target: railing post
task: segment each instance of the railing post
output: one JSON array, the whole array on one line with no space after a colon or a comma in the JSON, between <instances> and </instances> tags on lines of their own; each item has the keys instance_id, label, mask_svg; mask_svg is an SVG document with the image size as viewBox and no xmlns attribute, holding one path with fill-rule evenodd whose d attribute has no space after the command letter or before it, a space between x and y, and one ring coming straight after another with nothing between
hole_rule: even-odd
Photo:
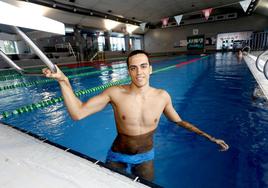
<instances>
[{"instance_id":1,"label":"railing post","mask_svg":"<svg viewBox=\"0 0 268 188\"><path fill-rule=\"evenodd\" d=\"M0 48L0 56L12 67L18 72L22 74L24 70L22 69L13 62Z\"/></svg>"},{"instance_id":2,"label":"railing post","mask_svg":"<svg viewBox=\"0 0 268 188\"><path fill-rule=\"evenodd\" d=\"M262 67L260 67L260 64L259 64L261 56L265 54L267 51L265 51L260 54L258 56L256 60L256 67L260 72L264 72L263 71Z\"/></svg>"},{"instance_id":3,"label":"railing post","mask_svg":"<svg viewBox=\"0 0 268 188\"><path fill-rule=\"evenodd\" d=\"M26 42L35 53L49 68L52 72L56 73L57 71L57 70L55 66L46 56L31 40L31 39L26 36L26 34L25 34L18 28L14 26L11 26L16 33Z\"/></svg>"},{"instance_id":4,"label":"railing post","mask_svg":"<svg viewBox=\"0 0 268 188\"><path fill-rule=\"evenodd\" d=\"M249 47L251 46L246 46L244 47L243 47L241 51L244 52L246 48L247 50L248 48L248 52L246 53L250 53L251 48Z\"/></svg>"},{"instance_id":5,"label":"railing post","mask_svg":"<svg viewBox=\"0 0 268 188\"><path fill-rule=\"evenodd\" d=\"M267 80L268 80L268 58L264 66L264 74Z\"/></svg>"},{"instance_id":6,"label":"railing post","mask_svg":"<svg viewBox=\"0 0 268 188\"><path fill-rule=\"evenodd\" d=\"M31 40L31 39L26 36L20 29L14 26L11 26L14 31L26 42L35 53L48 67L53 73L56 73L57 71L56 67L46 56ZM38 72L39 73L34 72L30 72L26 71L15 64L4 52L0 50L0 56L12 67L18 72L22 74L25 74L35 76L39 76L43 75L42 73Z\"/></svg>"}]
</instances>

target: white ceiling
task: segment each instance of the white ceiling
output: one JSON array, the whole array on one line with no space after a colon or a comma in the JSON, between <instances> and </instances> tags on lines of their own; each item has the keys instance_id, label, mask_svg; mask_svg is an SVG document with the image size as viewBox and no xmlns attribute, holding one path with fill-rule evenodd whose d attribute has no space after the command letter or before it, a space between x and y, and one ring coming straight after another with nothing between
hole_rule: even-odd
<instances>
[{"instance_id":1,"label":"white ceiling","mask_svg":"<svg viewBox=\"0 0 268 188\"><path fill-rule=\"evenodd\" d=\"M85 8L94 10L106 13L110 10L112 11L112 14L122 16L126 18L132 19L134 17L138 20L145 22L155 23L159 22L162 18L166 17L170 17L181 14L194 12L199 11L206 8L220 7L232 4L238 4L240 0L178 0L77 0L73 3L70 3L69 0L56 0L56 2L59 2Z\"/></svg>"},{"instance_id":2,"label":"white ceiling","mask_svg":"<svg viewBox=\"0 0 268 188\"><path fill-rule=\"evenodd\" d=\"M239 4L239 0L168 0L77 0L73 3L68 0L26 0L30 2L38 3L39 5L35 5L35 10L43 11L43 15L62 22L66 24L77 25L96 29L105 30L105 19L88 15L83 15L60 10L52 7L53 4L57 5L57 3L68 5L72 5L74 7L97 11L110 15L120 17L138 22L146 22L153 25L159 24L162 18L176 16L174 15L184 14L184 18L190 15L197 14L201 14L201 10L207 8L215 8L212 14L222 9L226 10L231 9L235 9L240 12L242 9ZM20 7L29 4L25 1L8 0L0 0ZM121 31L124 26L125 28L125 23L122 23L112 30L117 31ZM140 28L135 31L135 33L144 33ZM45 4L48 6L41 6L40 4Z\"/></svg>"}]
</instances>

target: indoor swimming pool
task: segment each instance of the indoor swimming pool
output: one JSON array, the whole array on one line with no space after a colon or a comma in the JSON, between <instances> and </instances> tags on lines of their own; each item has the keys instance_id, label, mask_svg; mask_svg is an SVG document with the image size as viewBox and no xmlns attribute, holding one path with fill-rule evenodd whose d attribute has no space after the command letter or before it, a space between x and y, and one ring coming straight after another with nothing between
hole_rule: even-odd
<instances>
[{"instance_id":1,"label":"indoor swimming pool","mask_svg":"<svg viewBox=\"0 0 268 188\"><path fill-rule=\"evenodd\" d=\"M233 53L218 53L205 56L182 56L159 58L152 58L153 73L150 80L150 86L165 89L171 96L174 107L183 119L192 123L202 130L218 138L225 140L231 148L225 152L220 152L216 145L197 135L177 126L162 116L154 137L155 156L154 161L154 183L164 187L217 188L233 187L240 188L264 188L268 186L268 126L268 106L262 101L253 99L252 95L256 82L247 67L244 61L239 61ZM62 101L61 93L57 82L40 77L17 77L15 73L1 71L0 78L0 96L1 100L0 107L1 121L45 138L50 141L71 149L101 161L105 162L106 156L116 135L113 108L109 105L102 111L79 121L72 121ZM94 64L94 66L72 67L65 66L63 70L69 77L74 90L81 100L85 101L89 98L99 93L104 89L112 85L129 83L127 68L125 61L103 64Z\"/></svg>"}]
</instances>

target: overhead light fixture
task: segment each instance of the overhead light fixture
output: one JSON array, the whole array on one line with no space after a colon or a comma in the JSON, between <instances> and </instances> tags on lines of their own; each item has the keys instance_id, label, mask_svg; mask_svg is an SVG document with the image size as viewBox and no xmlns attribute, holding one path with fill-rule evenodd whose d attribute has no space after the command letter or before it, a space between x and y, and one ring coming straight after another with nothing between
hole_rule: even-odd
<instances>
[{"instance_id":1,"label":"overhead light fixture","mask_svg":"<svg viewBox=\"0 0 268 188\"><path fill-rule=\"evenodd\" d=\"M134 33L132 32L139 28L138 26L130 24L126 24L126 31L130 34Z\"/></svg>"},{"instance_id":2,"label":"overhead light fixture","mask_svg":"<svg viewBox=\"0 0 268 188\"><path fill-rule=\"evenodd\" d=\"M104 22L105 28L109 31L113 29L119 25L120 23L109 19L105 19Z\"/></svg>"},{"instance_id":3,"label":"overhead light fixture","mask_svg":"<svg viewBox=\"0 0 268 188\"><path fill-rule=\"evenodd\" d=\"M0 1L0 23L3 24L10 25L27 28L37 30L54 33L65 35L65 27L63 23L59 22L43 16L39 15L33 15L31 11L26 11L21 8L11 5L7 3L3 2Z\"/></svg>"},{"instance_id":4,"label":"overhead light fixture","mask_svg":"<svg viewBox=\"0 0 268 188\"><path fill-rule=\"evenodd\" d=\"M68 33L73 33L74 32L74 28L72 27L65 27L65 32Z\"/></svg>"}]
</instances>

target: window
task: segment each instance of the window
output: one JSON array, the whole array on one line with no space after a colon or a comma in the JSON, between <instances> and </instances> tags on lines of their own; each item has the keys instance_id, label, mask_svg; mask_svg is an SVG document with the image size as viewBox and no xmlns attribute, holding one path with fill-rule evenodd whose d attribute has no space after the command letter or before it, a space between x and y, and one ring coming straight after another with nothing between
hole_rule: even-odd
<instances>
[{"instance_id":1,"label":"window","mask_svg":"<svg viewBox=\"0 0 268 188\"><path fill-rule=\"evenodd\" d=\"M0 40L0 48L4 53L9 54L17 54L17 50L15 41L4 40Z\"/></svg>"},{"instance_id":2,"label":"window","mask_svg":"<svg viewBox=\"0 0 268 188\"><path fill-rule=\"evenodd\" d=\"M125 50L125 39L121 37L110 37L111 51L118 51Z\"/></svg>"},{"instance_id":3,"label":"window","mask_svg":"<svg viewBox=\"0 0 268 188\"><path fill-rule=\"evenodd\" d=\"M104 51L105 44L105 40L104 36L98 36L98 50L100 51Z\"/></svg>"},{"instance_id":4,"label":"window","mask_svg":"<svg viewBox=\"0 0 268 188\"><path fill-rule=\"evenodd\" d=\"M134 44L133 49L134 50L141 50L142 48L141 43L141 39L134 38L133 41L133 46Z\"/></svg>"}]
</instances>

